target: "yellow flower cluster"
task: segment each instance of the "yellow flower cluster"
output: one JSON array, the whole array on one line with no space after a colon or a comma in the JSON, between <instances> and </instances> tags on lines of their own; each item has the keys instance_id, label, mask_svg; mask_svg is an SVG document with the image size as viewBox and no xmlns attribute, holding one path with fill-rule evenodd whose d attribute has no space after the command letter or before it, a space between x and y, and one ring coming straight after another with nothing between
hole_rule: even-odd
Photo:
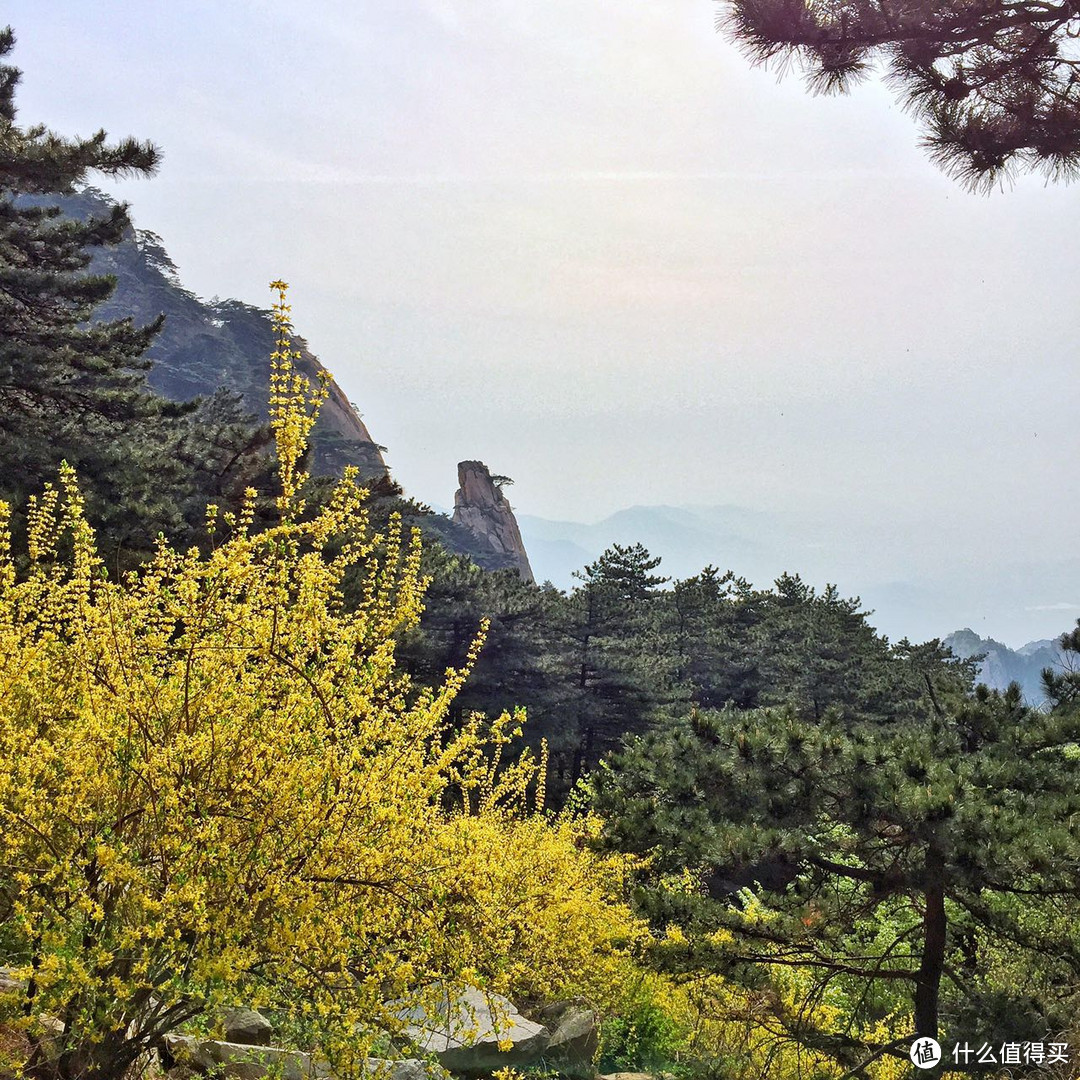
<instances>
[{"instance_id":1,"label":"yellow flower cluster","mask_svg":"<svg viewBox=\"0 0 1080 1080\"><path fill-rule=\"evenodd\" d=\"M222 1004L270 1005L295 1019L344 1075L397 1020L388 1003L420 997L437 981L540 995L583 984L623 957L641 929L615 897L627 868L588 853L582 834L594 826L538 816L535 783L544 765L525 756L509 769L498 769L498 754L521 718L447 728L448 709L468 671L450 671L439 688L416 688L395 666L395 639L423 610L419 539L393 520L385 537L369 533L364 492L348 471L322 509L303 515L301 460L327 381L317 391L294 369L283 283L278 289L272 411L280 470L279 521L261 533L252 531L255 492L233 519L208 511L216 548L179 552L162 539L149 563L118 581L106 577L71 469L29 509L28 574L16 575L5 507L0 504L0 962L25 982L0 995L0 1020L22 1024L29 1049L7 1067L47 1074L119 1077L163 1032ZM342 587L347 573L362 580L359 602L346 606ZM59 1032L42 1033L41 1016L59 1021Z\"/></svg>"},{"instance_id":2,"label":"yellow flower cluster","mask_svg":"<svg viewBox=\"0 0 1080 1080\"><path fill-rule=\"evenodd\" d=\"M291 306L287 301L287 282L276 280L269 285L278 295L271 309L275 338L275 347L271 355L270 398L270 419L275 438L282 490L277 504L284 519L302 513L303 503L299 496L306 478L300 470L301 461L320 408L328 396L331 377L323 367L318 370L318 387L312 388L310 382L296 369L296 362L302 359L302 352L292 348Z\"/></svg>"}]
</instances>

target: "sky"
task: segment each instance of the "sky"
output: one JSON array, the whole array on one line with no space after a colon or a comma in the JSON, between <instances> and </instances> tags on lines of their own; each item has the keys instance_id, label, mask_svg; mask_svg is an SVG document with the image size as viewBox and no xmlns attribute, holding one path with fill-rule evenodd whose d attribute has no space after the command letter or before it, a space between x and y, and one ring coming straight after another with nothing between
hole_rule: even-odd
<instances>
[{"instance_id":1,"label":"sky","mask_svg":"<svg viewBox=\"0 0 1080 1080\"><path fill-rule=\"evenodd\" d=\"M734 505L833 521L836 580L856 593L861 579L910 581L983 567L987 595L1013 566L1068 560L1080 523L1073 476L1078 462L1076 344L1080 190L1028 178L988 196L969 194L937 171L918 147L919 130L879 83L842 97L810 97L796 76L752 67L715 28L712 0L357 0L290 5L150 0L8 0L4 12L17 34L20 119L70 133L150 138L165 152L158 176L103 186L131 202L136 226L157 232L193 291L268 305L270 279L289 280L296 326L360 410L406 492L441 506L451 503L458 459L478 458L515 479L514 504L533 516L589 522L631 505ZM1016 642L1065 630L1080 613L1080 581L1034 572L1009 625L981 628Z\"/></svg>"}]
</instances>

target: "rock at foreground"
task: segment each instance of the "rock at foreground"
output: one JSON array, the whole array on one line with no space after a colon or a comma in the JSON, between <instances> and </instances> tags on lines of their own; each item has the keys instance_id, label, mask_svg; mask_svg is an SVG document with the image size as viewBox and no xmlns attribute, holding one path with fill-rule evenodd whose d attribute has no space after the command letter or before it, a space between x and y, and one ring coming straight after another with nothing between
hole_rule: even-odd
<instances>
[{"instance_id":1,"label":"rock at foreground","mask_svg":"<svg viewBox=\"0 0 1080 1080\"><path fill-rule=\"evenodd\" d=\"M219 1041L180 1034L169 1034L164 1039L167 1054L177 1063L202 1074L225 1077L229 1080L262 1080L271 1075L277 1080L331 1080L332 1076L328 1063L315 1060L308 1053L271 1047ZM371 1080L432 1080L441 1073L424 1062L412 1059L388 1060L368 1058L364 1075Z\"/></svg>"},{"instance_id":2,"label":"rock at foreground","mask_svg":"<svg viewBox=\"0 0 1080 1080\"><path fill-rule=\"evenodd\" d=\"M521 1068L537 1062L542 1058L550 1040L549 1032L543 1025L524 1019L506 997L471 988L463 993L452 997L447 993L433 1012L417 1006L398 1014L407 1023L403 1034L423 1052L431 1054L450 1072L466 1076L484 1076L506 1067ZM500 1049L499 1043L510 1044L507 1050Z\"/></svg>"},{"instance_id":3,"label":"rock at foreground","mask_svg":"<svg viewBox=\"0 0 1080 1080\"><path fill-rule=\"evenodd\" d=\"M254 1047L248 1044L221 1041L180 1034L165 1035L164 1043L167 1053L175 1062L204 1074L219 1074L232 1080L261 1080L271 1072L283 1080L325 1080L329 1075L329 1068L317 1063L306 1053L265 1046Z\"/></svg>"},{"instance_id":4,"label":"rock at foreground","mask_svg":"<svg viewBox=\"0 0 1080 1080\"><path fill-rule=\"evenodd\" d=\"M222 1015L226 1041L231 1043L263 1046L271 1044L272 1025L262 1014L253 1009L242 1007L224 1008Z\"/></svg>"},{"instance_id":5,"label":"rock at foreground","mask_svg":"<svg viewBox=\"0 0 1080 1080\"><path fill-rule=\"evenodd\" d=\"M580 1001L576 1000L549 1006L541 1011L539 1017L552 1032L544 1057L545 1065L556 1069L561 1076L590 1077L595 1075L594 1060L599 1048L600 1034L597 1013Z\"/></svg>"}]
</instances>

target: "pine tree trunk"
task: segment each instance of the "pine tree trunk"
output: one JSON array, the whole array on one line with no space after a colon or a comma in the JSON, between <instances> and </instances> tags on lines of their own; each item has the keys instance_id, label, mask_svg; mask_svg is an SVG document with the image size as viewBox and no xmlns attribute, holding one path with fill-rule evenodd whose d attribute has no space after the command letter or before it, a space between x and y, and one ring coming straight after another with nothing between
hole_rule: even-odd
<instances>
[{"instance_id":1,"label":"pine tree trunk","mask_svg":"<svg viewBox=\"0 0 1080 1080\"><path fill-rule=\"evenodd\" d=\"M947 923L944 899L944 860L939 852L931 847L927 852L925 866L926 873L923 953L916 983L915 1002L915 1020L916 1034L920 1037L937 1038L940 981L944 966L947 931Z\"/></svg>"}]
</instances>

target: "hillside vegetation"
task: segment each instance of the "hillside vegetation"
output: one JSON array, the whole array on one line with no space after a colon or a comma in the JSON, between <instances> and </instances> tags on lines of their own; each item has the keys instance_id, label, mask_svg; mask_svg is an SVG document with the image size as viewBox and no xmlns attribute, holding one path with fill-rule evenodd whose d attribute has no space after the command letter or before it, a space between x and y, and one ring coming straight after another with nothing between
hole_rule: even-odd
<instances>
[{"instance_id":1,"label":"hillside vegetation","mask_svg":"<svg viewBox=\"0 0 1080 1080\"><path fill-rule=\"evenodd\" d=\"M177 302L171 367L150 355L169 329L147 308L125 310L113 278L93 270L138 255L178 295L157 241L133 241L126 209L79 193L89 175L152 171L158 151L138 141L70 140L14 122L15 70L0 77L0 400L4 405L0 505L0 1076L54 1080L186 1080L194 1071L238 1077L443 1076L448 1053L480 1037L475 1009L435 1046L422 1029L447 1001L511 1002L534 1018L575 1017L578 1057L516 1059L513 1025L494 1023L492 1057L460 1073L513 1080L512 1062L540 1077L645 1069L678 1077L888 1079L909 1074L912 1042L940 1038L948 1067L1014 1076L1051 1066L1069 1076L1068 1038L1080 1028L1080 677L1066 668L1046 680L1046 709L1029 710L1016 687L991 692L940 643L889 642L872 630L858 602L786 574L765 590L715 568L669 583L644 547L618 544L583 569L569 592L482 568L409 524L434 517L404 500L365 439L314 442L319 416L340 403L332 380L294 335L284 282L276 282L269 324L253 309ZM217 1047L231 1009L261 1008L280 1046L231 1049L225 1062L175 1057L176 1046ZM237 394L199 399L210 355ZM248 365L246 338L268 332L264 377ZM1066 655L1080 654L1080 628L1060 641ZM981 1063L959 1058L959 1045L984 1046Z\"/></svg>"}]
</instances>

